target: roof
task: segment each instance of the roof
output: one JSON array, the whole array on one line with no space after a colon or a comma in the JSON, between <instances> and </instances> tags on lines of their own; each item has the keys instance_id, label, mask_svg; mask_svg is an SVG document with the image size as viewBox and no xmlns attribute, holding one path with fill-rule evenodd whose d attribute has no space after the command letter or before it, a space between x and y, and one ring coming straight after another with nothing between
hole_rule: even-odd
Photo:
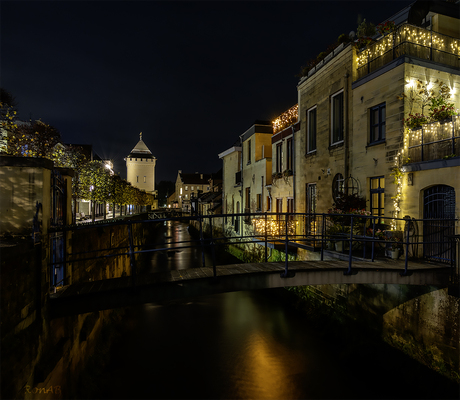
<instances>
[{"instance_id":1,"label":"roof","mask_svg":"<svg viewBox=\"0 0 460 400\"><path fill-rule=\"evenodd\" d=\"M139 141L134 148L133 148L128 156L129 157L155 158L145 143L142 139L142 131L140 134L140 139Z\"/></svg>"},{"instance_id":2,"label":"roof","mask_svg":"<svg viewBox=\"0 0 460 400\"><path fill-rule=\"evenodd\" d=\"M190 173L180 173L180 175L181 179L184 184L209 184L209 179L210 179L212 175L210 174Z\"/></svg>"}]
</instances>

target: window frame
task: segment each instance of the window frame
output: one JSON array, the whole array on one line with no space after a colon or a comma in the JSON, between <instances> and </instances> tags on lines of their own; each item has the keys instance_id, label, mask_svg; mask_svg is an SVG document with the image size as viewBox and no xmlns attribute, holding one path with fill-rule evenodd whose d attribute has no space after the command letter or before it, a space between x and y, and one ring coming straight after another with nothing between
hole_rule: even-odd
<instances>
[{"instance_id":1,"label":"window frame","mask_svg":"<svg viewBox=\"0 0 460 400\"><path fill-rule=\"evenodd\" d=\"M385 176L380 176L370 177L369 179L370 209L371 215L379 217L384 217L385 208L385 203L384 199L385 193ZM378 194L377 206L375 208L373 198L373 194ZM374 189L373 190L372 185L374 180L378 180L378 188ZM378 218L376 223L383 223L383 219ZM383 187L381 187L381 179L383 182ZM377 214L374 213L374 210L377 210Z\"/></svg>"},{"instance_id":2,"label":"window frame","mask_svg":"<svg viewBox=\"0 0 460 400\"><path fill-rule=\"evenodd\" d=\"M275 170L276 173L282 173L282 155L283 151L282 146L282 142L280 142L276 144L276 150L275 148L276 153L276 157Z\"/></svg>"},{"instance_id":3,"label":"window frame","mask_svg":"<svg viewBox=\"0 0 460 400\"><path fill-rule=\"evenodd\" d=\"M370 108L369 109L369 143L370 145L383 142L386 140L386 102L384 102ZM374 111L377 111L378 117L378 122L374 122ZM376 140L374 137L374 131L378 126L378 137ZM382 110L385 110L385 117L382 121Z\"/></svg>"},{"instance_id":4,"label":"window frame","mask_svg":"<svg viewBox=\"0 0 460 400\"><path fill-rule=\"evenodd\" d=\"M307 154L310 154L316 152L317 148L317 105L314 106L307 110ZM314 138L314 148L311 147L312 143L311 136L312 138L311 125L311 116L314 111L314 134L313 132Z\"/></svg>"},{"instance_id":5,"label":"window frame","mask_svg":"<svg viewBox=\"0 0 460 400\"><path fill-rule=\"evenodd\" d=\"M293 139L294 138L290 137L286 139L286 170L290 170L293 171L293 143L294 145Z\"/></svg>"},{"instance_id":6,"label":"window frame","mask_svg":"<svg viewBox=\"0 0 460 400\"><path fill-rule=\"evenodd\" d=\"M330 130L331 134L330 139L331 146L336 145L342 144L344 141L345 128L344 123L344 104L345 100L344 95L344 89L342 89L331 95L330 99L331 113ZM335 112L334 99L341 95L342 99L341 110L341 137L336 140L335 135L336 126L335 119Z\"/></svg>"}]
</instances>

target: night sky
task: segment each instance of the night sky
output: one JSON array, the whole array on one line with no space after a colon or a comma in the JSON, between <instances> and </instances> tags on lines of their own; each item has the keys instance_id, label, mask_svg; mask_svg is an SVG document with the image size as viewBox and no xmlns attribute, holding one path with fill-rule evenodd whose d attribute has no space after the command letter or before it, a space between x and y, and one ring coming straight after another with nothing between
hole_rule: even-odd
<instances>
[{"instance_id":1,"label":"night sky","mask_svg":"<svg viewBox=\"0 0 460 400\"><path fill-rule=\"evenodd\" d=\"M136 144L142 131L144 141L157 159L156 180L176 180L177 171L211 173L223 167L217 154L226 150L257 120L272 120L297 102L298 73L307 60L314 58L336 40L340 34L356 30L359 21L363 19L377 24L411 3L411 1L374 1L232 2L73 1L0 2L1 18L1 86L14 95L20 119L41 119L59 130L65 143L92 144L95 151L103 158L113 158L116 171L126 178L126 169L123 159Z\"/></svg>"}]
</instances>

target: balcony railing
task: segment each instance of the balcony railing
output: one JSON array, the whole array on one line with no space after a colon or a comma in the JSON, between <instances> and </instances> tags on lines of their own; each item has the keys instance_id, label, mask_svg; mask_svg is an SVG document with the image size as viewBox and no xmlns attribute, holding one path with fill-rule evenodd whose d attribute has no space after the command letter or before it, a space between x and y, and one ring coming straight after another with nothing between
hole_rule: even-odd
<instances>
[{"instance_id":1,"label":"balcony railing","mask_svg":"<svg viewBox=\"0 0 460 400\"><path fill-rule=\"evenodd\" d=\"M435 160L452 157L460 155L460 116L453 116L452 120L441 122L434 122L423 126L419 129L411 131L409 135L408 146L409 163Z\"/></svg>"},{"instance_id":2,"label":"balcony railing","mask_svg":"<svg viewBox=\"0 0 460 400\"><path fill-rule=\"evenodd\" d=\"M359 53L357 58L358 74L357 79L361 78L403 55L412 56L457 68L460 68L460 39L451 37L408 24L404 24L395 29L396 31L387 35L375 42Z\"/></svg>"}]
</instances>

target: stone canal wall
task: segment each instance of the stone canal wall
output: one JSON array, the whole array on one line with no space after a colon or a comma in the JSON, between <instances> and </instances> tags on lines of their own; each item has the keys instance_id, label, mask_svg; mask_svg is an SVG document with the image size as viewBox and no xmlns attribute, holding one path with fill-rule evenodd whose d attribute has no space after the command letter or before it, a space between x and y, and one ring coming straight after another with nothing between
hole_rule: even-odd
<instances>
[{"instance_id":1,"label":"stone canal wall","mask_svg":"<svg viewBox=\"0 0 460 400\"><path fill-rule=\"evenodd\" d=\"M2 398L29 399L56 399L71 398L76 391L77 378L84 369L88 359L94 355L96 341L105 325L111 321L120 319L120 311L104 311L50 320L48 314L47 300L50 287L49 249L44 239L42 244L34 245L27 239L1 248L1 316L1 367L2 375L1 392ZM117 248L126 248L128 244L127 226L93 226L67 234L67 252L78 253L104 248L107 254ZM130 273L130 260L128 256L121 256L66 264L65 284L85 280L94 280L121 276ZM133 224L133 236L136 244L144 243L155 228L153 224L146 226L139 224ZM87 258L92 253L86 253Z\"/></svg>"},{"instance_id":2,"label":"stone canal wall","mask_svg":"<svg viewBox=\"0 0 460 400\"><path fill-rule=\"evenodd\" d=\"M460 355L459 298L449 295L448 289L428 286L391 285L387 284L361 285L352 284L348 285L327 285L307 286L288 288L292 296L288 296L299 308L308 313L329 318L339 323L342 331L351 327L355 333L356 329L369 332L423 364L455 381L460 383ZM252 245L232 245L225 247L231 254L245 262L264 262L264 246ZM319 253L300 249L296 254L292 253L288 254L289 260L319 260ZM268 253L268 261L285 261L285 255L282 250L270 249Z\"/></svg>"}]
</instances>

